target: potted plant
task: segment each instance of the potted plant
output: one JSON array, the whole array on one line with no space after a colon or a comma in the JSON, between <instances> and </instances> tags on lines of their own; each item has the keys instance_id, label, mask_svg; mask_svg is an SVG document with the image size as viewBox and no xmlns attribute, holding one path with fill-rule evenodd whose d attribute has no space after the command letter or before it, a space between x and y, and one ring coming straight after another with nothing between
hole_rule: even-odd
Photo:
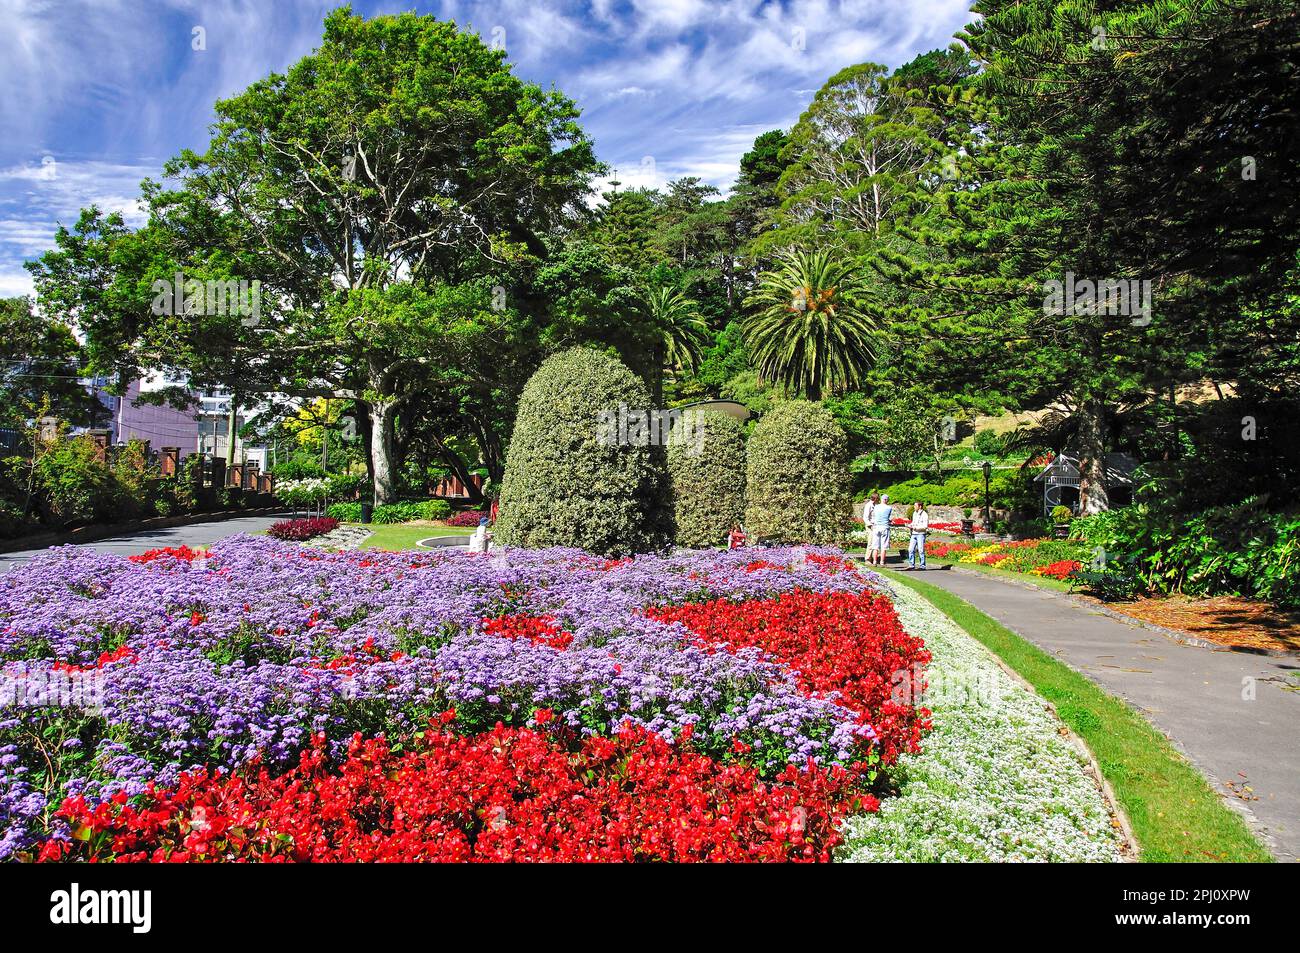
<instances>
[{"instance_id":1,"label":"potted plant","mask_svg":"<svg viewBox=\"0 0 1300 953\"><path fill-rule=\"evenodd\" d=\"M972 510L966 507L963 511L963 517L961 521L961 533L965 536L974 536L974 522L972 518Z\"/></svg>"},{"instance_id":2,"label":"potted plant","mask_svg":"<svg viewBox=\"0 0 1300 953\"><path fill-rule=\"evenodd\" d=\"M1070 508L1064 505L1057 505L1051 512L1053 523L1053 534L1055 539L1068 539L1070 532L1070 524L1073 518L1073 514Z\"/></svg>"}]
</instances>

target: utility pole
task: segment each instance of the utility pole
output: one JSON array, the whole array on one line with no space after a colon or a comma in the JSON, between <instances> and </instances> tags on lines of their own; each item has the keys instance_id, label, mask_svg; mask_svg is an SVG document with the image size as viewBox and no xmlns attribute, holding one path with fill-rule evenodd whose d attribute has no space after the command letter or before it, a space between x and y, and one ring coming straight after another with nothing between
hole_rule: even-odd
<instances>
[{"instance_id":1,"label":"utility pole","mask_svg":"<svg viewBox=\"0 0 1300 953\"><path fill-rule=\"evenodd\" d=\"M326 397L325 401L323 421L321 426L322 434L321 468L323 472L328 472L328 448L330 431L329 430L329 421L330 399Z\"/></svg>"},{"instance_id":2,"label":"utility pole","mask_svg":"<svg viewBox=\"0 0 1300 953\"><path fill-rule=\"evenodd\" d=\"M237 426L237 404L235 396L232 390L230 397L228 421L228 443L226 453L227 473L234 464L235 458L235 434Z\"/></svg>"}]
</instances>

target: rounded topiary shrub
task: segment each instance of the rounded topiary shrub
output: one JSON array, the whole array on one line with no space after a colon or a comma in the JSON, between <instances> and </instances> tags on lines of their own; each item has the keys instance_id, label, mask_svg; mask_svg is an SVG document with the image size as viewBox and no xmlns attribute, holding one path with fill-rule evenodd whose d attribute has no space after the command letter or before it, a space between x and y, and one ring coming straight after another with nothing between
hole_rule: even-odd
<instances>
[{"instance_id":1,"label":"rounded topiary shrub","mask_svg":"<svg viewBox=\"0 0 1300 953\"><path fill-rule=\"evenodd\" d=\"M777 405L757 423L747 445L746 527L751 537L788 542L831 544L841 542L851 519L850 478L846 436L822 405L797 399Z\"/></svg>"},{"instance_id":2,"label":"rounded topiary shrub","mask_svg":"<svg viewBox=\"0 0 1300 953\"><path fill-rule=\"evenodd\" d=\"M616 358L590 348L573 348L548 358L525 386L521 397L502 481L496 539L500 544L529 547L574 546L594 553L618 556L664 548L672 538L665 447L639 423L651 405L646 385Z\"/></svg>"},{"instance_id":3,"label":"rounded topiary shrub","mask_svg":"<svg viewBox=\"0 0 1300 953\"><path fill-rule=\"evenodd\" d=\"M740 423L733 417L714 411L690 411L683 416L668 446L668 457L677 544L698 547L718 545L723 542L733 526L743 521L745 505L745 441Z\"/></svg>"}]
</instances>

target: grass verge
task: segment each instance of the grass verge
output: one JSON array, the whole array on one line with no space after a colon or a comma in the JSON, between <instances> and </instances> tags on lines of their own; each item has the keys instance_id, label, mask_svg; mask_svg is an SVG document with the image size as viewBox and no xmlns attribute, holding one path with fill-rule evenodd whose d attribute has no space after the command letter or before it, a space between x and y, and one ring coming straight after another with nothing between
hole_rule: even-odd
<instances>
[{"instance_id":1,"label":"grass verge","mask_svg":"<svg viewBox=\"0 0 1300 953\"><path fill-rule=\"evenodd\" d=\"M1172 747L1169 741L1132 708L1064 664L951 593L909 575L887 570L887 576L921 594L1034 687L1042 697L1054 704L1061 719L1087 743L1130 822L1141 851L1140 859L1147 862L1267 862L1273 859L1239 815L1226 806L1199 771Z\"/></svg>"},{"instance_id":2,"label":"grass verge","mask_svg":"<svg viewBox=\"0 0 1300 953\"><path fill-rule=\"evenodd\" d=\"M419 540L439 536L472 536L473 528L439 526L435 525L383 524L371 524L367 527L373 531L373 535L365 541L362 548L396 551L416 549Z\"/></svg>"}]
</instances>

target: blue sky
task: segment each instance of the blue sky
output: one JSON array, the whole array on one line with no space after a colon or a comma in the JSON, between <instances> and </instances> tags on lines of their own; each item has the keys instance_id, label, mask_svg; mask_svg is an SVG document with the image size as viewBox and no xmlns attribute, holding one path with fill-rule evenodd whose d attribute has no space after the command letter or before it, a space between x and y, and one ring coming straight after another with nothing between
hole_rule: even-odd
<instances>
[{"instance_id":1,"label":"blue sky","mask_svg":"<svg viewBox=\"0 0 1300 953\"><path fill-rule=\"evenodd\" d=\"M947 45L953 33L969 21L968 0L488 0L356 1L353 10L368 15L412 9L450 19L490 40L499 36L518 74L544 86L555 85L577 101L601 159L617 168L625 185L659 185L684 175L697 175L725 190L735 177L738 159L761 131L791 126L822 82L843 66L870 60L896 66L920 52ZM309 53L319 40L323 15L337 4L307 0L0 0L0 207L0 296L28 293L31 285L21 263L50 247L56 223L73 224L79 208L92 202L139 220L138 183L180 149L204 147L213 102ZM194 50L195 27L201 27L205 49Z\"/></svg>"}]
</instances>

